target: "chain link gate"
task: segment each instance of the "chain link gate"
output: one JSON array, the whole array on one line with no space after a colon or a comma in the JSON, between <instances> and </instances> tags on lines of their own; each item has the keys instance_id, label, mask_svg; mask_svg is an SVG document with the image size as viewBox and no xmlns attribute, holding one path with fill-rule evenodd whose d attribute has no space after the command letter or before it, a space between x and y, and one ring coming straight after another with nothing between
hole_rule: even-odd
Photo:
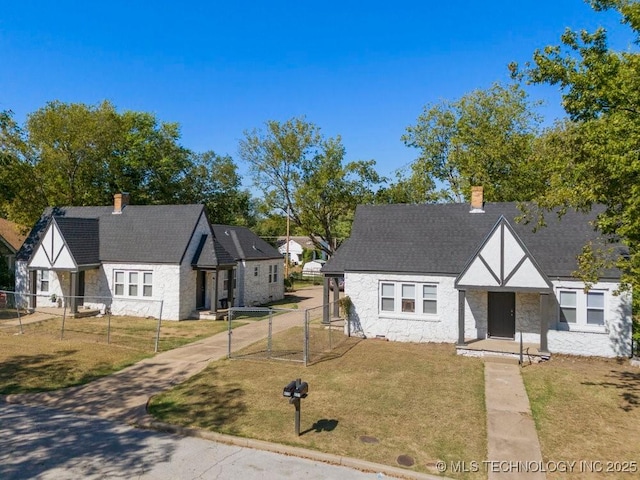
<instances>
[{"instance_id":1,"label":"chain link gate","mask_svg":"<svg viewBox=\"0 0 640 480\"><path fill-rule=\"evenodd\" d=\"M321 359L343 343L347 337L344 333L344 320L337 318L326 321L326 307L321 306L304 310L257 307L234 307L229 309L228 358L239 359L282 360L303 363L307 365ZM253 323L251 337L242 338L242 330L231 329L231 321Z\"/></svg>"}]
</instances>

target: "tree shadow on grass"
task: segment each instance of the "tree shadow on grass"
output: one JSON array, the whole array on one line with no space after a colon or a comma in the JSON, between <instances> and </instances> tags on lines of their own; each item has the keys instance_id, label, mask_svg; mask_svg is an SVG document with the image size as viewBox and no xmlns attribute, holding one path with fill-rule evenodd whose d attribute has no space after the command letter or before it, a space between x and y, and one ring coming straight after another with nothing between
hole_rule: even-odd
<instances>
[{"instance_id":1,"label":"tree shadow on grass","mask_svg":"<svg viewBox=\"0 0 640 480\"><path fill-rule=\"evenodd\" d=\"M13 356L0 363L0 394L30 393L56 389L64 387L84 384L104 375L97 373L109 368L108 363L95 365L91 372L87 372L78 376L77 362L72 357L78 350L61 350L51 354L27 355Z\"/></svg>"},{"instance_id":2,"label":"tree shadow on grass","mask_svg":"<svg viewBox=\"0 0 640 480\"><path fill-rule=\"evenodd\" d=\"M626 370L611 370L607 376L611 379L610 381L594 382L582 382L583 385L594 386L600 386L606 388L613 388L618 390L623 402L619 407L628 412L640 407L640 372L634 372Z\"/></svg>"},{"instance_id":3,"label":"tree shadow on grass","mask_svg":"<svg viewBox=\"0 0 640 480\"><path fill-rule=\"evenodd\" d=\"M210 367L195 378L179 386L171 393L154 397L149 403L148 412L160 420L176 424L195 427L232 434L236 434L237 430L233 426L234 421L246 412L247 408L244 400L245 392L238 384L234 383L222 385L218 385L214 379L217 375L215 368Z\"/></svg>"}]
</instances>

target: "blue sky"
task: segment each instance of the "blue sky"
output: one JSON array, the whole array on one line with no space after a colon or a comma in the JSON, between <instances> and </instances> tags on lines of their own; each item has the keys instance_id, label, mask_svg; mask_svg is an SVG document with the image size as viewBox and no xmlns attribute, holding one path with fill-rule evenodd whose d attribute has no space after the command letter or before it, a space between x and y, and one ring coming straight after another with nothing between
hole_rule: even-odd
<instances>
[{"instance_id":1,"label":"blue sky","mask_svg":"<svg viewBox=\"0 0 640 480\"><path fill-rule=\"evenodd\" d=\"M19 121L51 100L96 104L107 98L120 110L152 111L160 120L180 123L183 146L199 152L208 150L231 155L245 172L236 151L244 130L260 127L269 119L283 121L299 115L321 127L325 136L341 135L347 151L347 160L376 160L378 171L386 176L415 159L416 151L405 147L399 139L408 125L413 124L425 105L443 100L454 100L475 89L488 87L495 81L508 82L507 63L528 61L535 49L557 43L565 27L593 29L602 24L613 34L613 46L625 49L631 37L613 13L598 14L581 0L433 1L356 2L351 0L318 2L290 1L154 1L118 0L85 2L24 0L5 3L0 10L0 109L12 109ZM548 101L542 112L549 122L562 114L556 89L539 87L531 91L533 97Z\"/></svg>"}]
</instances>

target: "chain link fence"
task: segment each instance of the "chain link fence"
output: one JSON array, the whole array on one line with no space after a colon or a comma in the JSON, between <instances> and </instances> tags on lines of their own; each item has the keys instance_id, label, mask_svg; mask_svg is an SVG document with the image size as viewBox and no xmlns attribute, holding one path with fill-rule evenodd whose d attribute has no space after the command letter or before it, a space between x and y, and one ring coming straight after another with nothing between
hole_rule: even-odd
<instances>
[{"instance_id":1,"label":"chain link fence","mask_svg":"<svg viewBox=\"0 0 640 480\"><path fill-rule=\"evenodd\" d=\"M347 337L344 333L344 319L329 316L325 312L333 311L333 305L326 307L320 307L303 310L296 310L272 308L242 307L234 307L229 310L229 320L258 322L252 329L262 340L255 342L243 338L241 330L229 330L228 357L234 359L281 360L303 363L307 365L323 360L342 345Z\"/></svg>"},{"instance_id":2,"label":"chain link fence","mask_svg":"<svg viewBox=\"0 0 640 480\"><path fill-rule=\"evenodd\" d=\"M48 336L55 339L105 343L142 351L156 352L161 350L160 330L162 319L162 300L137 299L133 301L108 297L86 296L80 297L49 295L38 295L5 291L0 291L0 334L9 335L29 335Z\"/></svg>"}]
</instances>

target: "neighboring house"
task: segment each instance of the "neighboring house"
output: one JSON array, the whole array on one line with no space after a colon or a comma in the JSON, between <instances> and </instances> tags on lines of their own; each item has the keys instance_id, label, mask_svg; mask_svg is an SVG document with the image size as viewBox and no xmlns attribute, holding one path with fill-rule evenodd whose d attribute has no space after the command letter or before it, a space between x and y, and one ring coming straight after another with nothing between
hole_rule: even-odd
<instances>
[{"instance_id":1,"label":"neighboring house","mask_svg":"<svg viewBox=\"0 0 640 480\"><path fill-rule=\"evenodd\" d=\"M286 256L287 252L287 243L289 244L289 257L292 264L299 265L303 263L303 253L305 249L313 252L313 260L319 259L326 260L327 254L323 251L319 250L310 238L305 236L290 236L288 242L287 241L287 237L278 237L277 242L279 254Z\"/></svg>"},{"instance_id":2,"label":"neighboring house","mask_svg":"<svg viewBox=\"0 0 640 480\"><path fill-rule=\"evenodd\" d=\"M323 260L316 260L305 263L302 270L302 276L318 276L322 275L321 270L326 261Z\"/></svg>"},{"instance_id":3,"label":"neighboring house","mask_svg":"<svg viewBox=\"0 0 640 480\"><path fill-rule=\"evenodd\" d=\"M16 224L6 219L0 218L0 260L5 261L10 271L13 271L15 264L15 256L23 244L26 237L20 231L20 227Z\"/></svg>"},{"instance_id":4,"label":"neighboring house","mask_svg":"<svg viewBox=\"0 0 640 480\"><path fill-rule=\"evenodd\" d=\"M521 214L516 203L483 203L481 194L476 191L471 211L468 205L456 204L361 206L357 209L350 239L341 246L322 270L326 277L345 277L345 291L353 303L350 327L368 337L382 337L397 341L430 342L455 342L460 345L479 339L494 338L520 341L537 344L542 352L612 357L629 355L631 342L631 292L618 292L620 274L618 270L606 270L590 290L573 274L578 268L576 259L586 243L603 241L590 222L596 216L569 211L559 221L555 214L547 214L545 226L534 232L533 225L518 224L514 219ZM610 244L620 253L625 252L619 244Z\"/></svg>"},{"instance_id":5,"label":"neighboring house","mask_svg":"<svg viewBox=\"0 0 640 480\"><path fill-rule=\"evenodd\" d=\"M278 250L245 227L222 225L213 225L212 229L216 238L237 263L235 271L234 300L231 306L253 306L279 300L284 298L284 260ZM221 300L225 300L225 296L221 296Z\"/></svg>"},{"instance_id":6,"label":"neighboring house","mask_svg":"<svg viewBox=\"0 0 640 480\"><path fill-rule=\"evenodd\" d=\"M233 272L237 262L215 237L202 205L154 205L146 206L128 205L128 194L116 194L113 206L48 208L34 227L17 256L16 273L16 292L35 294L27 296L31 307L38 305L52 306L62 297L73 313L81 306L100 309L109 308L112 313L138 316L159 315L164 319L179 320L194 316L197 310L217 310L220 297L233 304ZM245 295L247 288L239 287Z\"/></svg>"}]
</instances>

